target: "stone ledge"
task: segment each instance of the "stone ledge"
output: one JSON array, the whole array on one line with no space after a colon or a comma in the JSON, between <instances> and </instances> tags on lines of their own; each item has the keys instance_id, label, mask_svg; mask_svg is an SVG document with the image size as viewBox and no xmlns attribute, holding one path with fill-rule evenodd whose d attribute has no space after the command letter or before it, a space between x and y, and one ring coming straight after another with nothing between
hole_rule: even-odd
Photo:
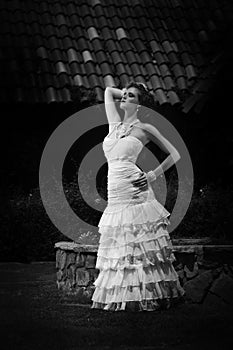
<instances>
[{"instance_id":1,"label":"stone ledge","mask_svg":"<svg viewBox=\"0 0 233 350\"><path fill-rule=\"evenodd\" d=\"M176 260L173 264L178 274L180 282L186 292L187 300L194 303L202 303L208 295L209 301L211 293L213 294L213 286L217 283L219 287L218 292L221 298L221 287L225 296L226 294L226 283L232 287L232 283L229 284L230 278L233 282L233 245L187 245L175 245L172 239L173 246L173 250ZM83 244L63 241L55 243L56 255L57 281L58 288L68 296L75 296L77 302L90 303L94 288L93 283L98 276L99 270L95 268L97 256L98 245ZM226 301L226 297L224 297L224 302ZM227 274L227 278L223 274ZM227 302L230 302L228 297ZM216 282L220 278L219 282Z\"/></svg>"},{"instance_id":2,"label":"stone ledge","mask_svg":"<svg viewBox=\"0 0 233 350\"><path fill-rule=\"evenodd\" d=\"M210 252L217 252L215 253L224 252L233 253L233 245L212 245L194 244L176 245L174 240L172 240L173 246L173 250L174 252L191 253L200 253L204 251L209 253ZM94 245L87 244L83 244L72 242L60 241L62 242L59 242L55 243L55 248L59 248L59 249L77 252L97 252L98 250L98 244Z\"/></svg>"},{"instance_id":3,"label":"stone ledge","mask_svg":"<svg viewBox=\"0 0 233 350\"><path fill-rule=\"evenodd\" d=\"M80 251L87 252L97 252L98 248L98 243L97 245L81 244L73 242L71 242L61 241L63 242L59 242L55 243L55 248L58 248L64 250L70 250L76 252L82 252Z\"/></svg>"}]
</instances>

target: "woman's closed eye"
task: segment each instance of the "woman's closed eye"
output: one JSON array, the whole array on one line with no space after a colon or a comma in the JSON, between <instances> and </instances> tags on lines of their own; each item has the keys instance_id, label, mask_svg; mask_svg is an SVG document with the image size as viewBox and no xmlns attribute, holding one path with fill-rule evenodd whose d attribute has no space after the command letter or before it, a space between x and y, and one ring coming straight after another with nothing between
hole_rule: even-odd
<instances>
[{"instance_id":1,"label":"woman's closed eye","mask_svg":"<svg viewBox=\"0 0 233 350\"><path fill-rule=\"evenodd\" d=\"M136 96L131 92L129 92L128 95L128 97L132 97L132 98ZM123 98L127 98L127 93L124 93Z\"/></svg>"}]
</instances>

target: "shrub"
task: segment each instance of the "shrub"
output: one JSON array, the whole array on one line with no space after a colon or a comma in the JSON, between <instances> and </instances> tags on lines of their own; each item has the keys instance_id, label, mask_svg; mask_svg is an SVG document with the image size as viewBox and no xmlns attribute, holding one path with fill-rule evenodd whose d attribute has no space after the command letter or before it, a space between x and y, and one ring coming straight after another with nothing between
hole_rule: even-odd
<instances>
[{"instance_id":1,"label":"shrub","mask_svg":"<svg viewBox=\"0 0 233 350\"><path fill-rule=\"evenodd\" d=\"M55 259L55 255L54 244L59 241L71 241L58 230L51 221L46 212L41 199L39 188L35 188L28 195L16 188L10 199L6 198L5 204L2 200L0 207L1 220L0 223L1 228L0 245L0 261L47 261ZM195 188L193 194L191 202L187 212L180 224L172 233L172 237L177 238L199 238L208 236L217 242L232 242L232 235L231 231L233 223L233 189L231 184L225 187L215 183L210 183L200 188ZM86 232L84 227L79 227L77 234L77 239L88 244L99 237L98 228L98 222L106 205L107 193L106 185L101 185L98 189L101 198L96 198L96 193L93 188L94 180L91 173L86 175L81 174L79 184L75 180L68 182L64 180L63 187L68 201L72 209L84 218L88 222L97 228L90 232ZM165 207L171 212L176 200L177 190L177 183L175 174L171 172L168 183L168 193ZM154 189L158 201L161 194L160 182L158 181ZM91 210L82 199L80 188L90 206L97 210ZM185 185L181 198L185 198Z\"/></svg>"}]
</instances>

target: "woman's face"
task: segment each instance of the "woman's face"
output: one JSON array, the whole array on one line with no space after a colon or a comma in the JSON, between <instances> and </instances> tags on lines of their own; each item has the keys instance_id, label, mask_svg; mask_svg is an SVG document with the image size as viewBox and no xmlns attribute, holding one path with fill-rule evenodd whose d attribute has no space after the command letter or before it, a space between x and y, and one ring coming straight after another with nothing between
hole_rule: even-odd
<instances>
[{"instance_id":1,"label":"woman's face","mask_svg":"<svg viewBox=\"0 0 233 350\"><path fill-rule=\"evenodd\" d=\"M139 105L139 94L138 89L134 87L130 87L129 89L125 89L122 99L121 98L120 108L128 111L131 113L133 113L137 108L138 103Z\"/></svg>"}]
</instances>

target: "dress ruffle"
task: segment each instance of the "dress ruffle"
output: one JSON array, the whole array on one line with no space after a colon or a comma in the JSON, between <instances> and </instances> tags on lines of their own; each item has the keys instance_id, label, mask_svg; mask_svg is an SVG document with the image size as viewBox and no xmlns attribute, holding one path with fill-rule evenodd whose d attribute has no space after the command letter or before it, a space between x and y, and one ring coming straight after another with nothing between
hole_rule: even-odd
<instances>
[{"instance_id":1,"label":"dress ruffle","mask_svg":"<svg viewBox=\"0 0 233 350\"><path fill-rule=\"evenodd\" d=\"M132 223L141 225L148 222L158 222L167 218L170 214L155 198L150 200L141 199L139 198L137 203L137 199L129 201L117 203L109 203L102 215L98 225L101 233L101 226L122 226L127 225ZM150 188L150 194L152 191ZM169 221L166 222L169 223Z\"/></svg>"},{"instance_id":2,"label":"dress ruffle","mask_svg":"<svg viewBox=\"0 0 233 350\"><path fill-rule=\"evenodd\" d=\"M168 233L165 227L164 221L159 223L145 223L141 225L132 224L127 226L113 227L109 226L104 228L100 239L100 244L97 257L96 268L103 270L113 269L114 270L121 270L125 268L132 269L137 268L138 264L143 264L143 266L152 265L158 266L160 262L174 261L175 257L172 251L172 244Z\"/></svg>"},{"instance_id":3,"label":"dress ruffle","mask_svg":"<svg viewBox=\"0 0 233 350\"><path fill-rule=\"evenodd\" d=\"M118 223L118 219L123 218L122 213L115 214L111 217L111 213L105 215L99 230L101 234L97 256L96 268L100 270L99 274L94 283L96 287L92 297L93 303L91 308L96 308L113 311L124 310L128 308L140 311L151 311L159 309L162 301L180 297L184 295L184 291L179 282L179 277L172 264L176 259L172 251L172 244L167 229L169 222L167 216L161 216L155 221L155 211L153 214L153 221L146 221L150 216L150 211L144 211L145 215L138 219L136 224L134 219L132 224L131 218L125 220L123 225ZM143 204L148 208L152 206L152 202ZM132 211L138 211L134 206ZM164 210L163 214L169 215ZM106 224L111 222L111 226Z\"/></svg>"},{"instance_id":4,"label":"dress ruffle","mask_svg":"<svg viewBox=\"0 0 233 350\"><path fill-rule=\"evenodd\" d=\"M122 286L116 285L111 288L100 287L96 286L95 293L95 297L93 300L92 308L100 308L100 309L117 311L117 309L124 310L126 309L127 304L131 304L132 308L138 308L138 311L147 311L156 310L160 309L162 303L160 302L165 299L178 298L184 294L183 288L182 288L177 280L171 280L146 283L141 282L141 283L133 286L133 280L128 279L129 285ZM145 275L147 273L145 270Z\"/></svg>"}]
</instances>

